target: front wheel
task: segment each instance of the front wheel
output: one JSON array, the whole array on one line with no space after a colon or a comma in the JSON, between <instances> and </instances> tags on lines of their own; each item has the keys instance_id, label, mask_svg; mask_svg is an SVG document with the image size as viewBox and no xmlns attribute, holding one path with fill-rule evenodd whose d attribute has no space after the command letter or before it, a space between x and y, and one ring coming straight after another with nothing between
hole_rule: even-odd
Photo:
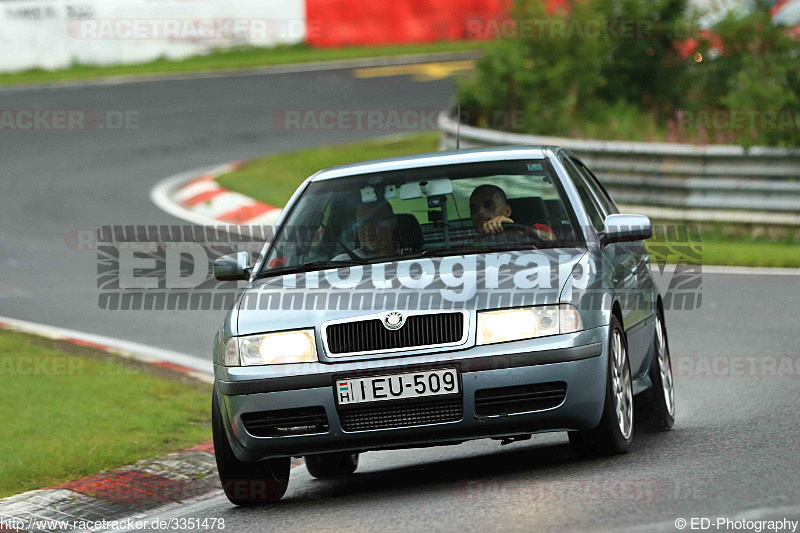
<instances>
[{"instance_id":1,"label":"front wheel","mask_svg":"<svg viewBox=\"0 0 800 533\"><path fill-rule=\"evenodd\" d=\"M277 501L285 494L288 484L290 469L290 458L283 458L271 459L254 463L245 463L236 458L229 444L223 424L219 405L215 390L212 401L212 430L216 461L220 480L226 496L231 503L242 506Z\"/></svg>"},{"instance_id":2,"label":"front wheel","mask_svg":"<svg viewBox=\"0 0 800 533\"><path fill-rule=\"evenodd\" d=\"M320 479L331 479L346 476L353 473L357 469L359 460L359 453L354 453L343 452L339 453L318 454L305 456L305 463L310 474L314 477Z\"/></svg>"},{"instance_id":3,"label":"front wheel","mask_svg":"<svg viewBox=\"0 0 800 533\"><path fill-rule=\"evenodd\" d=\"M605 402L601 421L597 427L588 431L572 431L568 433L570 444L573 449L583 455L608 455L625 453L629 451L633 436L633 399L631 373L629 365L626 338L617 317L612 316L609 331L609 350Z\"/></svg>"},{"instance_id":4,"label":"front wheel","mask_svg":"<svg viewBox=\"0 0 800 533\"><path fill-rule=\"evenodd\" d=\"M659 309L656 319L654 339L653 344L654 356L651 363L649 373L652 384L652 390L644 407L649 415L649 423L655 431L668 431L674 426L675 408L674 382L666 327L663 317L663 312Z\"/></svg>"}]
</instances>

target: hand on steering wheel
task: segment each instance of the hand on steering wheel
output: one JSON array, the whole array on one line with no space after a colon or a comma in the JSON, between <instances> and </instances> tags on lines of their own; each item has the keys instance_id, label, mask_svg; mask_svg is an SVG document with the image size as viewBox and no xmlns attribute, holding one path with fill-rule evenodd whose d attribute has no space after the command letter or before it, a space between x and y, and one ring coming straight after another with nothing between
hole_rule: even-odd
<instances>
[{"instance_id":1,"label":"hand on steering wheel","mask_svg":"<svg viewBox=\"0 0 800 533\"><path fill-rule=\"evenodd\" d=\"M544 243L544 240L535 229L526 225L509 222L500 222L502 231L495 233L484 233L479 236L479 241L486 242L495 242L499 243L508 242L523 242L534 241L534 244L539 245Z\"/></svg>"},{"instance_id":2,"label":"hand on steering wheel","mask_svg":"<svg viewBox=\"0 0 800 533\"><path fill-rule=\"evenodd\" d=\"M483 222L478 230L481 235L489 235L498 234L503 232L502 224L514 224L513 220L506 216L496 216L484 222Z\"/></svg>"}]
</instances>

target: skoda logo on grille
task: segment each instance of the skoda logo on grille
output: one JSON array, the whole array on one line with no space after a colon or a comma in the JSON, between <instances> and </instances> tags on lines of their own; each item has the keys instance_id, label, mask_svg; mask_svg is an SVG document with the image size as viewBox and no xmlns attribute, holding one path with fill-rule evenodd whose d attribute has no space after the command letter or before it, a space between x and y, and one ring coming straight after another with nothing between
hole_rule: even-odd
<instances>
[{"instance_id":1,"label":"skoda logo on grille","mask_svg":"<svg viewBox=\"0 0 800 533\"><path fill-rule=\"evenodd\" d=\"M391 330L395 330L399 329L403 326L405 321L404 316L400 313L395 311L386 314L383 319L383 324L387 329Z\"/></svg>"}]
</instances>

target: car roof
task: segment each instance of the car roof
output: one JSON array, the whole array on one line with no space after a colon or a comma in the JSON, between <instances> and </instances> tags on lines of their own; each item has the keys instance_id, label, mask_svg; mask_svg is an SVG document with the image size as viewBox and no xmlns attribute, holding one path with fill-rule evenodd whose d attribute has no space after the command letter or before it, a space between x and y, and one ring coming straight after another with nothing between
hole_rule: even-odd
<instances>
[{"instance_id":1,"label":"car roof","mask_svg":"<svg viewBox=\"0 0 800 533\"><path fill-rule=\"evenodd\" d=\"M311 177L311 181L320 181L368 173L457 164L520 159L543 159L548 149L557 149L556 147L540 146L505 146L501 147L482 148L423 153L397 157L373 160L333 167L319 171Z\"/></svg>"}]
</instances>

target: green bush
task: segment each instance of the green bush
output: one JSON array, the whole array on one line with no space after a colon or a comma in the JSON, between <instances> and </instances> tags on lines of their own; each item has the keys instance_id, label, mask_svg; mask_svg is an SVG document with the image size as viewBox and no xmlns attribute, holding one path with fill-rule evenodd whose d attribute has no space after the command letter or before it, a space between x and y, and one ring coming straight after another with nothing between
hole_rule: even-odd
<instances>
[{"instance_id":1,"label":"green bush","mask_svg":"<svg viewBox=\"0 0 800 533\"><path fill-rule=\"evenodd\" d=\"M771 23L768 7L760 2L749 12L730 13L708 31L700 31L695 13L688 12L685 0L585 0L572 2L570 9L548 12L542 0L518 0L511 13L520 31L517 38L494 41L477 64L474 78L460 82L459 94L464 120L479 126L547 135L638 140L675 140L701 142L738 142L742 144L800 145L800 54L800 44ZM639 23L634 38L611 34L611 38L593 38L579 31L600 19L610 26ZM697 42L696 53L683 58L677 48L689 38ZM707 124L702 118L721 114L729 120ZM567 34L551 31L558 25L578 30ZM735 116L748 118L743 125L729 122ZM524 34L522 28L535 29ZM690 114L695 120L684 120Z\"/></svg>"},{"instance_id":2,"label":"green bush","mask_svg":"<svg viewBox=\"0 0 800 533\"><path fill-rule=\"evenodd\" d=\"M579 135L593 124L605 129L611 110L624 110L626 118L635 115L634 120L622 120L616 129L606 130L607 135L630 134L630 124L644 124L652 121L642 117L637 104L649 107L652 113L673 109L677 88L668 82L681 76L674 71L685 69L685 61L661 61L671 48L670 36L681 22L684 0L586 0L574 3L571 9L549 13L541 0L515 2L513 16L519 28L539 28L518 39L497 41L477 63L475 79L462 82L459 93L461 105L471 123L491 127L502 127L494 117L515 117L505 129L556 135ZM610 38L581 37L590 25L603 21L609 27L638 20L651 23L642 34L650 38L616 38L612 32ZM555 29L567 27L567 38Z\"/></svg>"},{"instance_id":3,"label":"green bush","mask_svg":"<svg viewBox=\"0 0 800 533\"><path fill-rule=\"evenodd\" d=\"M724 54L716 60L723 63L726 75L725 94L720 97L719 105L733 113L753 111L757 112L755 124L748 124L738 139L745 145L754 144L796 146L800 145L800 81L800 43L787 36L783 29L772 24L767 7L763 5L745 18L731 15L719 23L714 29L723 42ZM708 102L709 107L714 107L716 102Z\"/></svg>"}]
</instances>

